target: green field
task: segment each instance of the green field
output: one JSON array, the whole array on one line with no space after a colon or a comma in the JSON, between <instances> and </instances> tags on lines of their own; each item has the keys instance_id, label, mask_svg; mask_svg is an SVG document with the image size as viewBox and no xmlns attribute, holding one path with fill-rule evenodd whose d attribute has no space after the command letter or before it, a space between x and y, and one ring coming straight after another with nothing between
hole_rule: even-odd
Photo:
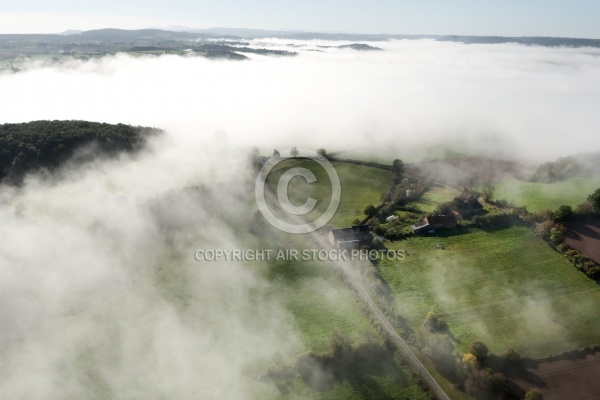
<instances>
[{"instance_id":1,"label":"green field","mask_svg":"<svg viewBox=\"0 0 600 400\"><path fill-rule=\"evenodd\" d=\"M427 191L422 197L417 200L410 203L410 207L416 208L420 210L425 213L430 213L435 210L439 203L442 203L450 201L460 194L460 193L454 190L447 188L438 186L434 186L434 187Z\"/></svg>"},{"instance_id":2,"label":"green field","mask_svg":"<svg viewBox=\"0 0 600 400\"><path fill-rule=\"evenodd\" d=\"M352 294L341 282L330 265L324 262L290 261L272 261L262 267L261 274L276 285L271 286L273 294L285 299L285 307L290 311L294 318L293 323L300 332L306 349L316 352L324 352L328 350L328 341L332 333L337 330L343 332L354 341L358 341L375 332L356 303Z\"/></svg>"},{"instance_id":3,"label":"green field","mask_svg":"<svg viewBox=\"0 0 600 400\"><path fill-rule=\"evenodd\" d=\"M278 298L285 298L285 306L294 317L293 325L301 337L307 350L320 353L329 351L329 339L334 331L342 332L352 340L355 345L369 337L381 340L355 301L352 292L344 286L326 263L294 262L272 262L266 268L262 273L277 285L271 286ZM426 395L411 376L410 367L396 362L394 366L384 371L373 371L356 379L337 380L331 390L320 392L312 389L299 377L285 384L285 390L290 392L274 394L272 398L347 399L360 399L381 397L392 398L427 399Z\"/></svg>"},{"instance_id":4,"label":"green field","mask_svg":"<svg viewBox=\"0 0 600 400\"><path fill-rule=\"evenodd\" d=\"M409 320L416 329L428 311L435 310L443 315L457 340L456 345L463 350L473 340L482 340L496 353L512 347L529 356L541 356L568 350L599 342L600 322L600 288L524 227L513 227L508 229L489 231L476 229L458 228L454 235L431 237L417 237L389 244L391 249L402 249L408 252L407 260L400 262L381 261L380 269L383 276L393 289L399 313Z\"/></svg>"},{"instance_id":5,"label":"green field","mask_svg":"<svg viewBox=\"0 0 600 400\"><path fill-rule=\"evenodd\" d=\"M272 261L258 266L257 272L273 284L269 288L268 296L278 299L284 299L283 304L292 316L293 320L289 322L299 334L306 351L324 353L329 351L329 339L335 331L343 332L355 345L372 337L382 341L355 301L354 294L342 284L331 266L327 262L285 261ZM382 371L374 371L351 379L337 380L331 390L320 392L313 390L299 378L286 383L283 392L279 391L273 386L264 396L271 398L351 399L378 398L396 398L427 399L426 395L411 375L410 368L399 363L395 363ZM287 364L293 364L294 360L281 360Z\"/></svg>"},{"instance_id":6,"label":"green field","mask_svg":"<svg viewBox=\"0 0 600 400\"><path fill-rule=\"evenodd\" d=\"M333 164L340 177L342 189L342 196L340 206L332 221L333 226L350 226L354 219L362 220L365 216L363 212L366 206L371 204L377 206L381 201L381 195L387 191L393 175L388 171L371 167L334 162Z\"/></svg>"},{"instance_id":7,"label":"green field","mask_svg":"<svg viewBox=\"0 0 600 400\"><path fill-rule=\"evenodd\" d=\"M387 243L389 248L406 250L408 255L405 261L383 261L378 265L382 275L393 290L398 313L408 320L413 329L417 329L427 312L433 310L442 314L448 323L457 348L463 352L471 341L483 340L493 352L500 353L511 347L528 356L543 356L597 343L600 329L600 288L525 227L513 227L499 230L484 230L473 228L462 228L433 237L413 237L403 241ZM274 284L274 295L283 297L306 348L316 352L327 352L329 336L336 330L343 331L356 344L374 332L355 302L352 294L324 263L271 262L260 271ZM334 163L342 184L342 202L331 224L335 226L348 226L355 218L362 219L365 206L379 203L380 195L387 190L391 177L388 171L350 164ZM304 166L315 172L318 183L309 184L299 179L290 184L289 197L293 204L301 204L309 197L315 197L320 203L312 213L322 213L332 193L325 171L305 160L288 160L281 164L286 168ZM412 379L405 378L405 367L398 365L391 373L372 377L369 394L384 393L392 398L402 397L417 398L424 395ZM332 390L322 393L314 392L300 378L288 384L289 394L283 398L365 398L365 393L357 389L357 382L338 381ZM434 187L409 205L426 213L432 212L439 203L451 200L457 195L455 191L441 187ZM532 197L538 201L552 198L554 192L545 191L543 197L537 191ZM273 185L279 179L281 172L275 169L267 184ZM557 201L560 206L567 197L564 188L557 188L563 197ZM281 240L289 245L295 241L287 236ZM585 194L574 200L575 204L586 198ZM594 182L578 182L590 187Z\"/></svg>"},{"instance_id":8,"label":"green field","mask_svg":"<svg viewBox=\"0 0 600 400\"><path fill-rule=\"evenodd\" d=\"M386 192L392 177L390 171L364 166L338 162L334 162L333 165L340 179L341 189L341 199L339 207L330 223L336 227L343 227L350 226L355 219L361 220L365 218L363 211L370 204L377 206L381 201L381 194ZM312 171L318 181L309 185L303 178L298 177L290 181L289 192L290 203L297 206L302 205L310 196L318 201L316 208L308 215L309 219L315 219L323 213L329 204L332 192L330 180L325 170L313 161L304 159L291 159L282 162L274 168L267 180L267 185L276 193L276 184L281 177L282 173L290 168L304 167Z\"/></svg>"},{"instance_id":9,"label":"green field","mask_svg":"<svg viewBox=\"0 0 600 400\"><path fill-rule=\"evenodd\" d=\"M494 186L493 198L496 200L504 199L518 206L527 206L529 211L537 211L546 208L554 210L563 205L569 205L574 207L586 200L588 196L600 187L600 177L589 178L577 177L566 181L554 183L537 183L521 181L513 178L504 180L497 183Z\"/></svg>"},{"instance_id":10,"label":"green field","mask_svg":"<svg viewBox=\"0 0 600 400\"><path fill-rule=\"evenodd\" d=\"M299 334L306 351L321 353L329 352L329 339L335 331L343 332L355 345L372 337L382 341L356 302L354 293L345 286L327 262L311 261L272 261L261 266L258 272L274 285L270 286L272 298L285 299L283 304L293 317L292 325ZM418 385L409 367L396 362L381 371L366 371L352 378L337 381L331 390L321 392L315 391L299 378L285 384L285 389L273 398L350 399L379 398L396 398L427 399L427 395ZM380 195L386 191L391 180L390 171L346 163L334 162L334 167L340 179L342 191L340 205L330 224L337 227L350 226L354 219L364 219L364 208L370 204L377 205L380 201ZM288 195L292 205L302 205L310 196L318 201L316 209L307 215L309 219L322 213L329 203L332 191L329 179L325 170L313 161L302 159L283 160L269 175L266 185L276 194L277 184L283 172L291 168L305 167L315 174L317 181L309 185L303 178L293 178L288 188ZM311 245L298 236L275 232L271 244L284 245L290 248L301 249ZM281 217L285 215L273 209L274 213ZM293 364L293 359L284 361Z\"/></svg>"}]
</instances>

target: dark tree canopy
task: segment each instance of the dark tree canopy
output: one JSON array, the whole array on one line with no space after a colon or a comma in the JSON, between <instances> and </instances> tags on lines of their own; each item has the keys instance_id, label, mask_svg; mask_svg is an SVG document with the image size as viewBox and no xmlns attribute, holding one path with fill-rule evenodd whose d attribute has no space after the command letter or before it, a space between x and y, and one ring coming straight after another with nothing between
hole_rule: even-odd
<instances>
[{"instance_id":1,"label":"dark tree canopy","mask_svg":"<svg viewBox=\"0 0 600 400\"><path fill-rule=\"evenodd\" d=\"M600 188L593 193L593 194L589 196L588 200L589 200L595 212L600 212Z\"/></svg>"},{"instance_id":2,"label":"dark tree canopy","mask_svg":"<svg viewBox=\"0 0 600 400\"><path fill-rule=\"evenodd\" d=\"M20 183L26 173L42 168L53 169L74 155L76 150L87 145L96 145L97 152L110 155L122 151L135 151L143 146L147 137L161 131L153 128L135 127L129 125L119 124L115 125L103 123L80 121L56 121L37 121L25 123L9 124L0 124L0 179L6 178L14 183Z\"/></svg>"},{"instance_id":3,"label":"dark tree canopy","mask_svg":"<svg viewBox=\"0 0 600 400\"><path fill-rule=\"evenodd\" d=\"M573 212L572 207L567 205L564 205L559 207L554 216L557 221L562 222L569 221L573 219Z\"/></svg>"},{"instance_id":4,"label":"dark tree canopy","mask_svg":"<svg viewBox=\"0 0 600 400\"><path fill-rule=\"evenodd\" d=\"M469 352L474 355L479 362L480 362L486 358L489 352L487 345L480 341L474 341L476 342L471 343L469 347Z\"/></svg>"},{"instance_id":5,"label":"dark tree canopy","mask_svg":"<svg viewBox=\"0 0 600 400\"><path fill-rule=\"evenodd\" d=\"M399 178L403 175L405 170L403 161L399 159L395 159L392 164L392 166L391 170L395 177Z\"/></svg>"},{"instance_id":6,"label":"dark tree canopy","mask_svg":"<svg viewBox=\"0 0 600 400\"><path fill-rule=\"evenodd\" d=\"M363 213L369 217L372 217L377 214L377 210L375 206L373 205L368 205L365 209Z\"/></svg>"}]
</instances>

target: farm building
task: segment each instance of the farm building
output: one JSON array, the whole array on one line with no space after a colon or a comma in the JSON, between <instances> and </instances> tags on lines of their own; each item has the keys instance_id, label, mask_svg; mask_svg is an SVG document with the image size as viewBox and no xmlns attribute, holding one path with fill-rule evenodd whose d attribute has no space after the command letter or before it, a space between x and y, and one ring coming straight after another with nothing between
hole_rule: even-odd
<instances>
[{"instance_id":1,"label":"farm building","mask_svg":"<svg viewBox=\"0 0 600 400\"><path fill-rule=\"evenodd\" d=\"M456 216L468 216L473 215L483 210L483 206L472 193L466 193L461 196L462 202L452 207L452 213Z\"/></svg>"},{"instance_id":2,"label":"farm building","mask_svg":"<svg viewBox=\"0 0 600 400\"><path fill-rule=\"evenodd\" d=\"M358 225L350 228L338 229L332 230L329 234L329 240L332 245L339 248L354 249L360 248L362 245L369 244L373 239L370 229L368 225Z\"/></svg>"},{"instance_id":3,"label":"farm building","mask_svg":"<svg viewBox=\"0 0 600 400\"><path fill-rule=\"evenodd\" d=\"M416 234L443 229L451 229L457 227L457 218L453 215L444 215L440 216L428 216L420 223L416 225L411 226L412 231Z\"/></svg>"}]
</instances>

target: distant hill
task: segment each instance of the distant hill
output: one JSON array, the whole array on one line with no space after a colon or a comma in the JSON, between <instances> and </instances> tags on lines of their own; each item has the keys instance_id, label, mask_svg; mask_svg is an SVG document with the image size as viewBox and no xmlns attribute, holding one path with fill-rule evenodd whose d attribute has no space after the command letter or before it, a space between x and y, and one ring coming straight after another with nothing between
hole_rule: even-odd
<instances>
[{"instance_id":1,"label":"distant hill","mask_svg":"<svg viewBox=\"0 0 600 400\"><path fill-rule=\"evenodd\" d=\"M452 35L437 38L438 41L446 41L459 42L469 44L496 44L513 43L527 45L533 45L549 47L600 47L600 39L567 38L551 37L511 37L489 36L458 36Z\"/></svg>"},{"instance_id":2,"label":"distant hill","mask_svg":"<svg viewBox=\"0 0 600 400\"><path fill-rule=\"evenodd\" d=\"M212 35L184 32L177 32L154 29L131 30L115 29L100 29L98 30L92 30L68 35L68 39L75 39L87 41L114 42L147 40L152 39L169 39L180 40L184 39L193 40L197 39L202 36L207 37L212 37Z\"/></svg>"},{"instance_id":3,"label":"distant hill","mask_svg":"<svg viewBox=\"0 0 600 400\"><path fill-rule=\"evenodd\" d=\"M16 42L31 41L41 41L49 43L73 43L92 42L115 43L123 42L146 43L152 43L168 41L187 41L201 39L214 39L218 38L231 39L276 38L294 40L322 40L359 42L364 41L410 40L427 39L456 42L471 44L492 44L515 43L520 44L553 47L591 47L600 48L600 39L545 37L512 37L490 36L430 35L376 34L329 33L274 30L228 28L190 29L182 27L177 27L183 30L146 29L134 30L115 29L111 28L85 31L68 31L58 34L9 34L0 35L0 44L4 41Z\"/></svg>"},{"instance_id":4,"label":"distant hill","mask_svg":"<svg viewBox=\"0 0 600 400\"><path fill-rule=\"evenodd\" d=\"M298 55L297 53L283 50L261 49L252 48L246 47L232 46L224 44L218 43L207 43L198 45L195 49L197 50L211 52L219 52L242 53L249 53L267 55L292 56Z\"/></svg>"},{"instance_id":5,"label":"distant hill","mask_svg":"<svg viewBox=\"0 0 600 400\"><path fill-rule=\"evenodd\" d=\"M336 46L338 47L336 48L341 48L342 49L347 48L360 51L379 51L384 50L378 47L371 46L367 44L357 43L352 43L354 44Z\"/></svg>"}]
</instances>

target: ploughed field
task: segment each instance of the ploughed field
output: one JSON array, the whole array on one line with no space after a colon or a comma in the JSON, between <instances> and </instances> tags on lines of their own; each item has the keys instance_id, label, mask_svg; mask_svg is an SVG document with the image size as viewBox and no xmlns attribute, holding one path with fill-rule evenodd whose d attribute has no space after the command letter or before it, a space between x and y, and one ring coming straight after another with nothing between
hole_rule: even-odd
<instances>
[{"instance_id":1,"label":"ploughed field","mask_svg":"<svg viewBox=\"0 0 600 400\"><path fill-rule=\"evenodd\" d=\"M600 264L600 218L592 221L572 223L567 225L568 230L566 235L565 242L567 245L577 250L587 257Z\"/></svg>"},{"instance_id":2,"label":"ploughed field","mask_svg":"<svg viewBox=\"0 0 600 400\"><path fill-rule=\"evenodd\" d=\"M545 362L540 364L535 368L528 369L529 374L526 380L521 380L517 382L526 392L536 386L541 389L545 400L563 400L567 399L588 400L595 400L600 398L600 358L600 351L593 354L589 354L584 357L575 357L561 360Z\"/></svg>"}]
</instances>

